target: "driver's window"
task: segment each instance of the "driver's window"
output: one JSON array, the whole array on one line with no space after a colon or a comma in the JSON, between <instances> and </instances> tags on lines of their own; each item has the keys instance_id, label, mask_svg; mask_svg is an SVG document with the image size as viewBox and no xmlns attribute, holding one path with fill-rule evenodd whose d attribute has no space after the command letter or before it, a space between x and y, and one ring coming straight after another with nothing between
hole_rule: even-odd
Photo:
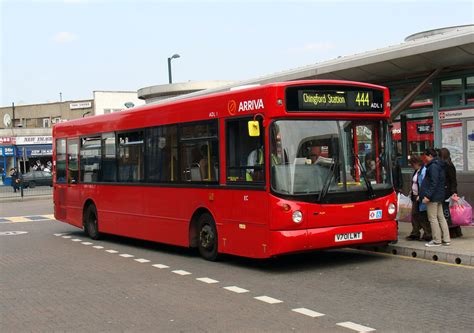
<instances>
[{"instance_id":1,"label":"driver's window","mask_svg":"<svg viewBox=\"0 0 474 333\"><path fill-rule=\"evenodd\" d=\"M235 120L229 120L226 125L226 134L227 182L243 182L255 184L263 184L265 180L264 170L265 170L264 132L262 122L260 121L260 136L254 137L249 136L248 129L248 122L252 118L243 118Z\"/></svg>"}]
</instances>

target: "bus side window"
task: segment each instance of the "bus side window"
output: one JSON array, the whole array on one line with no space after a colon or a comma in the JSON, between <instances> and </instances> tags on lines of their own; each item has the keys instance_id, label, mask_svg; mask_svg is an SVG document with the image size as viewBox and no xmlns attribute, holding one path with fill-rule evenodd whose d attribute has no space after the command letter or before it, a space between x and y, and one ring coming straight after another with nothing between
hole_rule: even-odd
<instances>
[{"instance_id":1,"label":"bus side window","mask_svg":"<svg viewBox=\"0 0 474 333\"><path fill-rule=\"evenodd\" d=\"M91 137L85 137L81 138L80 157L80 181L86 183L97 182L99 179L100 168L101 162L101 136L93 136Z\"/></svg>"},{"instance_id":2,"label":"bus side window","mask_svg":"<svg viewBox=\"0 0 474 333\"><path fill-rule=\"evenodd\" d=\"M226 129L227 175L227 182L239 182L264 183L264 166L265 162L264 145L264 134L262 125L260 122L261 135L253 137L249 136L248 125L249 118L244 119L232 120L227 121Z\"/></svg>"},{"instance_id":3,"label":"bus side window","mask_svg":"<svg viewBox=\"0 0 474 333\"><path fill-rule=\"evenodd\" d=\"M187 124L182 126L180 132L180 160L181 171L180 173L182 181L191 182L195 181L200 182L214 182L218 181L219 160L218 156L218 138L217 136L218 124L216 120L212 120L193 124Z\"/></svg>"},{"instance_id":4,"label":"bus side window","mask_svg":"<svg viewBox=\"0 0 474 333\"><path fill-rule=\"evenodd\" d=\"M67 157L68 155L67 174L68 184L74 184L78 183L79 169L78 170L79 165L78 161L79 149L79 139L67 139Z\"/></svg>"},{"instance_id":5,"label":"bus side window","mask_svg":"<svg viewBox=\"0 0 474 333\"><path fill-rule=\"evenodd\" d=\"M143 131L133 131L135 132L118 133L118 144L119 142L117 163L118 165L118 182L139 182L144 180L144 148Z\"/></svg>"},{"instance_id":6,"label":"bus side window","mask_svg":"<svg viewBox=\"0 0 474 333\"><path fill-rule=\"evenodd\" d=\"M177 154L178 147L177 142L177 125L171 125L169 126L164 126L149 128L146 133L146 176L147 181L154 182L175 182L177 179Z\"/></svg>"},{"instance_id":7,"label":"bus side window","mask_svg":"<svg viewBox=\"0 0 474 333\"><path fill-rule=\"evenodd\" d=\"M67 158L66 151L66 139L57 139L56 142L56 183L66 183L66 162Z\"/></svg>"},{"instance_id":8,"label":"bus side window","mask_svg":"<svg viewBox=\"0 0 474 333\"><path fill-rule=\"evenodd\" d=\"M101 144L102 156L100 170L99 180L103 182L117 182L117 171L116 148L116 144L115 133L111 132L112 133L103 133L102 136L102 146Z\"/></svg>"}]
</instances>

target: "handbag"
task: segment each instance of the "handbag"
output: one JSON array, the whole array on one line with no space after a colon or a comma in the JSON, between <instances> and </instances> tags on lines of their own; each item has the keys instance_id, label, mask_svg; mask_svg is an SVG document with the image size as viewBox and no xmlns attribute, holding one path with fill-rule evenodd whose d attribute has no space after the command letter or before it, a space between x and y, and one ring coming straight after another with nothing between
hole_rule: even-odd
<instances>
[{"instance_id":1,"label":"handbag","mask_svg":"<svg viewBox=\"0 0 474 333\"><path fill-rule=\"evenodd\" d=\"M407 222L411 222L412 218L412 201L409 197L399 193L398 196L398 210L396 219L399 221Z\"/></svg>"},{"instance_id":2,"label":"handbag","mask_svg":"<svg viewBox=\"0 0 474 333\"><path fill-rule=\"evenodd\" d=\"M472 207L464 198L460 198L456 201L451 199L449 203L450 207L449 208L453 225L466 226L472 224Z\"/></svg>"}]
</instances>

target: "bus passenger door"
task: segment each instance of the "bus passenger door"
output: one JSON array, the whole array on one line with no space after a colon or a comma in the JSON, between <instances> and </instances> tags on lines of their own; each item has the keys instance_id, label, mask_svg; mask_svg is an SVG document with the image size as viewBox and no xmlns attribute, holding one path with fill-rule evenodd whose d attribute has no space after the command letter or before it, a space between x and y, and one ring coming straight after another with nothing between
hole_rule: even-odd
<instances>
[{"instance_id":1,"label":"bus passenger door","mask_svg":"<svg viewBox=\"0 0 474 333\"><path fill-rule=\"evenodd\" d=\"M79 177L79 139L74 138L72 139L67 139L67 187L66 192L67 210L68 208L67 216L68 222L75 225L75 226L82 227L82 209L80 201L81 197L81 190L79 185L78 187Z\"/></svg>"},{"instance_id":2,"label":"bus passenger door","mask_svg":"<svg viewBox=\"0 0 474 333\"><path fill-rule=\"evenodd\" d=\"M228 188L234 188L230 192L232 206L228 214L227 222L224 227L226 236L223 242L225 252L241 255L255 257L265 257L268 243L267 239L268 233L268 200L265 188L265 163L264 134L254 136L250 136L248 122L253 117L226 120L226 181ZM264 128L260 120L260 129Z\"/></svg>"}]
</instances>

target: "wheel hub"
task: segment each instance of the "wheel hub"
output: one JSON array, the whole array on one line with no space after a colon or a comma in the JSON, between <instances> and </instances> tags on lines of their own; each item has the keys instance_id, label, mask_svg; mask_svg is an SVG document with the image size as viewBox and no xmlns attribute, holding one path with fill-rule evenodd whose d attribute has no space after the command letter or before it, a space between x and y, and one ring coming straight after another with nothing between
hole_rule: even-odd
<instances>
[{"instance_id":1,"label":"wheel hub","mask_svg":"<svg viewBox=\"0 0 474 333\"><path fill-rule=\"evenodd\" d=\"M201 230L200 234L200 238L201 246L204 248L208 249L212 248L212 247L214 243L214 234L210 226L209 225L205 225Z\"/></svg>"}]
</instances>

